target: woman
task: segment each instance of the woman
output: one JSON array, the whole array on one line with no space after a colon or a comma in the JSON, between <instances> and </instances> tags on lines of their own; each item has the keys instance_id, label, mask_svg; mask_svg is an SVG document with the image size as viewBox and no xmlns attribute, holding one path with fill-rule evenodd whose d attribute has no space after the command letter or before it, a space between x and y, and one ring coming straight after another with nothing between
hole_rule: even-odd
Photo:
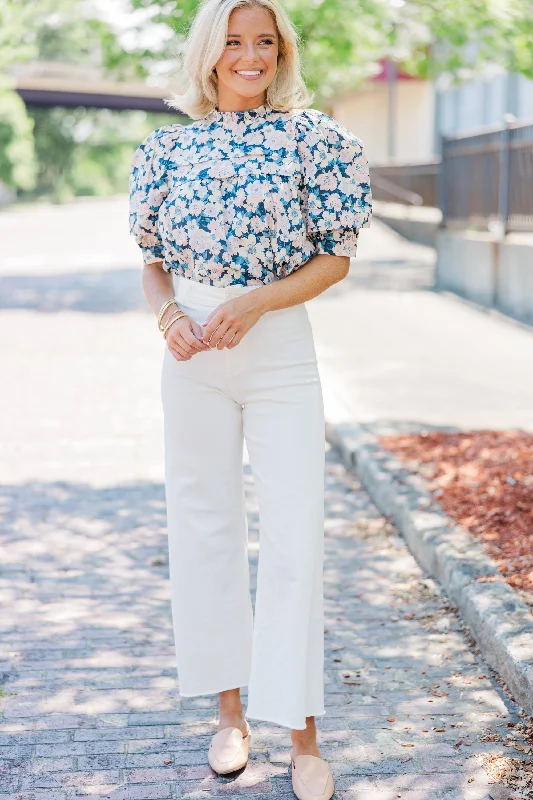
<instances>
[{"instance_id":1,"label":"woman","mask_svg":"<svg viewBox=\"0 0 533 800\"><path fill-rule=\"evenodd\" d=\"M205 0L198 10L188 37L185 64L189 88L172 102L194 119L191 125L172 124L152 132L135 152L131 178L131 230L144 255L143 289L166 340L162 385L165 432L165 464L173 622L181 696L219 694L220 720L208 753L209 764L221 775L246 765L251 733L241 705L240 687L248 686L247 718L274 722L291 729L292 786L299 800L325 800L333 795L333 779L317 745L315 717L324 714L323 596L324 412L315 349L305 303L345 277L356 250L359 229L370 225L371 199L367 163L361 141L327 115L309 108L310 97L300 75L297 34L277 0ZM243 438L247 445L259 503L261 544L255 614L250 600L242 466Z\"/></svg>"}]
</instances>

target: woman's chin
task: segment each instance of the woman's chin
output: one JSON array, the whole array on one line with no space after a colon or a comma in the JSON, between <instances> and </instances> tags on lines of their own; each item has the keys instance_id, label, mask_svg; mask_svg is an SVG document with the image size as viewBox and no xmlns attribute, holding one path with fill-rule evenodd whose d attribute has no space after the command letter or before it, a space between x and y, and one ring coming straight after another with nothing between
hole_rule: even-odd
<instances>
[{"instance_id":1,"label":"woman's chin","mask_svg":"<svg viewBox=\"0 0 533 800\"><path fill-rule=\"evenodd\" d=\"M265 92L268 89L269 81L265 81L264 76L261 76L261 79L248 80L240 78L235 78L228 84L225 85L229 87L237 94L247 98L254 97Z\"/></svg>"}]
</instances>

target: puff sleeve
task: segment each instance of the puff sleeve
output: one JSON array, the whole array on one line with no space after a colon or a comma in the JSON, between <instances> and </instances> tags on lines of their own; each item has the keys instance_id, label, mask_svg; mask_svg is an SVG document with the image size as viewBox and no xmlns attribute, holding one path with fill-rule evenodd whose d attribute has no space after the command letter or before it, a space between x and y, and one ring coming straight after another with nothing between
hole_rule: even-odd
<instances>
[{"instance_id":1,"label":"puff sleeve","mask_svg":"<svg viewBox=\"0 0 533 800\"><path fill-rule=\"evenodd\" d=\"M370 227L372 211L372 200L368 162L362 141L330 116L315 109L306 109L299 122L297 140L303 175L303 212L308 236L315 246L315 254L328 254L342 256L356 256L359 228Z\"/></svg>"},{"instance_id":2,"label":"puff sleeve","mask_svg":"<svg viewBox=\"0 0 533 800\"><path fill-rule=\"evenodd\" d=\"M165 162L161 145L161 140L165 129L157 129L148 135L133 154L129 183L129 231L141 249L144 265L164 260L164 249L162 240L158 230L158 211L167 193L165 182Z\"/></svg>"}]
</instances>

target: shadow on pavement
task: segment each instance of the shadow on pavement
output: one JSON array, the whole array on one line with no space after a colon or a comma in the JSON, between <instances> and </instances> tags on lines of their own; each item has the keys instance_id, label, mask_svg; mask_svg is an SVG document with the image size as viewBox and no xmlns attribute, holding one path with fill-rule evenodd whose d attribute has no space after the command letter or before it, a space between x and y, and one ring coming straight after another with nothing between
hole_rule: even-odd
<instances>
[{"instance_id":1,"label":"shadow on pavement","mask_svg":"<svg viewBox=\"0 0 533 800\"><path fill-rule=\"evenodd\" d=\"M79 272L71 274L8 276L0 276L0 310L13 309L21 309L49 313L68 311L109 314L142 310L149 310L141 289L141 271L137 269L120 269L116 270Z\"/></svg>"},{"instance_id":2,"label":"shadow on pavement","mask_svg":"<svg viewBox=\"0 0 533 800\"><path fill-rule=\"evenodd\" d=\"M357 288L374 291L395 291L399 292L428 290L433 288L435 269L433 263L427 261L411 259L405 259L367 260L356 258L352 263L350 271L346 278L329 289L327 294L332 296L336 293L347 293Z\"/></svg>"},{"instance_id":3,"label":"shadow on pavement","mask_svg":"<svg viewBox=\"0 0 533 800\"><path fill-rule=\"evenodd\" d=\"M131 269L91 270L80 272L50 275L14 275L0 276L0 310L21 309L49 313L68 311L109 314L133 311L149 311L141 286L141 271L135 267ZM345 279L328 290L331 295L350 292L357 288L372 290L401 291L425 290L432 288L434 270L432 265L421 261L400 259L394 260L359 260L355 259L349 275Z\"/></svg>"}]
</instances>

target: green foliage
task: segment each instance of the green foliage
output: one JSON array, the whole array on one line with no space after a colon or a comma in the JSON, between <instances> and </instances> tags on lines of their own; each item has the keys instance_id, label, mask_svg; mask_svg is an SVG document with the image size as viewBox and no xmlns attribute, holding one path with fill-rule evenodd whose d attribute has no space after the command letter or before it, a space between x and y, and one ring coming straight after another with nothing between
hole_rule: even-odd
<instances>
[{"instance_id":1,"label":"green foliage","mask_svg":"<svg viewBox=\"0 0 533 800\"><path fill-rule=\"evenodd\" d=\"M30 28L35 4L30 0L26 2L22 0L2 0L0 7L0 72L5 71L10 65L33 58L35 54L35 47L28 39L27 33Z\"/></svg>"},{"instance_id":2,"label":"green foliage","mask_svg":"<svg viewBox=\"0 0 533 800\"><path fill-rule=\"evenodd\" d=\"M509 4L509 15L504 21L505 29L504 33L505 41L510 41L509 54L509 66L512 71L520 72L533 79L533 6L530 0L512 0Z\"/></svg>"},{"instance_id":3,"label":"green foliage","mask_svg":"<svg viewBox=\"0 0 533 800\"><path fill-rule=\"evenodd\" d=\"M31 22L31 0L26 5L19 0L4 0L0 6L0 181L9 187L30 189L34 184L35 170L32 129L32 123L26 112L25 106L13 88L12 81L6 73L7 68L20 61L27 60L35 55L35 47L26 41L25 33Z\"/></svg>"},{"instance_id":4,"label":"green foliage","mask_svg":"<svg viewBox=\"0 0 533 800\"><path fill-rule=\"evenodd\" d=\"M56 202L62 202L80 195L109 195L127 192L131 157L134 150L150 130L169 123L172 119L168 115L129 111L116 112L105 109L54 109L33 109L31 113L35 126L35 138L38 167L37 188L27 197L42 196L47 197Z\"/></svg>"},{"instance_id":5,"label":"green foliage","mask_svg":"<svg viewBox=\"0 0 533 800\"><path fill-rule=\"evenodd\" d=\"M36 167L33 140L33 125L23 102L6 80L3 84L0 77L0 181L8 187L30 190L35 186Z\"/></svg>"},{"instance_id":6,"label":"green foliage","mask_svg":"<svg viewBox=\"0 0 533 800\"><path fill-rule=\"evenodd\" d=\"M0 0L0 182L18 190L21 197L46 196L58 201L80 194L109 194L126 190L132 150L152 127L169 122L169 116L90 109L27 109L15 91L9 72L16 64L35 60L59 62L64 64L104 69L116 80L141 78L147 74L139 53L126 53L108 25L90 14L90 6L77 0Z\"/></svg>"},{"instance_id":7,"label":"green foliage","mask_svg":"<svg viewBox=\"0 0 533 800\"><path fill-rule=\"evenodd\" d=\"M413 73L425 77L432 77L444 71L460 75L469 70L476 71L485 64L497 63L509 70L533 77L533 6L530 0L410 0L405 6L402 18L402 25L423 24L431 33L431 41L437 43L429 53L414 47L407 61Z\"/></svg>"},{"instance_id":8,"label":"green foliage","mask_svg":"<svg viewBox=\"0 0 533 800\"><path fill-rule=\"evenodd\" d=\"M319 102L351 88L367 76L369 68L376 59L382 56L386 45L387 27L387 16L385 6L379 2L370 3L365 0L313 0L290 0L285 4L301 39L303 67L307 82L316 93Z\"/></svg>"}]
</instances>

